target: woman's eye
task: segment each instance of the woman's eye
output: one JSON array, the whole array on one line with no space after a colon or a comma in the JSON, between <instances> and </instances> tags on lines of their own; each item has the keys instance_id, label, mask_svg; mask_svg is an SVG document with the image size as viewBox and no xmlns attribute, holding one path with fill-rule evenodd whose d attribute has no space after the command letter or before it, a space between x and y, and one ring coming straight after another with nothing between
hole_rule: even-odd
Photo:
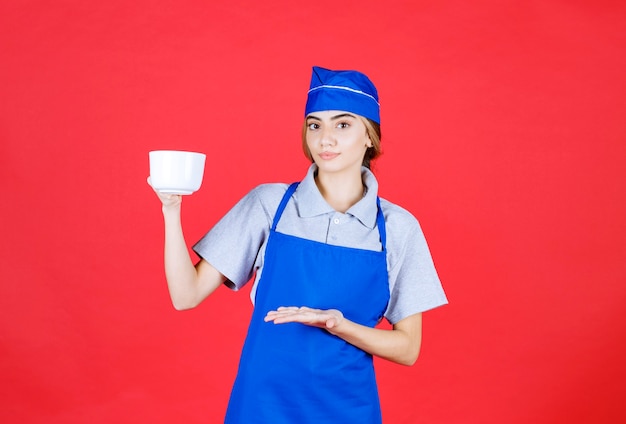
<instances>
[{"instance_id":1,"label":"woman's eye","mask_svg":"<svg viewBox=\"0 0 626 424\"><path fill-rule=\"evenodd\" d=\"M341 129L345 129L349 127L350 125L349 123L345 122L341 122L336 126Z\"/></svg>"},{"instance_id":2,"label":"woman's eye","mask_svg":"<svg viewBox=\"0 0 626 424\"><path fill-rule=\"evenodd\" d=\"M308 129L310 130L314 130L319 129L319 124L315 123L309 123L308 125Z\"/></svg>"}]
</instances>

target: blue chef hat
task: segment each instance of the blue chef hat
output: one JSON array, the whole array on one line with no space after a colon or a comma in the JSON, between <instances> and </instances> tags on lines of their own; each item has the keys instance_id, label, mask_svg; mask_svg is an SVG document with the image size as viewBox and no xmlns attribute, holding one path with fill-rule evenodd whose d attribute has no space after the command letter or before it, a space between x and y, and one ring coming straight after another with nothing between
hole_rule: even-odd
<instances>
[{"instance_id":1,"label":"blue chef hat","mask_svg":"<svg viewBox=\"0 0 626 424\"><path fill-rule=\"evenodd\" d=\"M313 112L331 110L337 110L351 112L366 117L380 124L380 107L378 101L378 94L374 85L366 75L357 71L347 70L336 71L314 66L305 109L305 116Z\"/></svg>"}]
</instances>

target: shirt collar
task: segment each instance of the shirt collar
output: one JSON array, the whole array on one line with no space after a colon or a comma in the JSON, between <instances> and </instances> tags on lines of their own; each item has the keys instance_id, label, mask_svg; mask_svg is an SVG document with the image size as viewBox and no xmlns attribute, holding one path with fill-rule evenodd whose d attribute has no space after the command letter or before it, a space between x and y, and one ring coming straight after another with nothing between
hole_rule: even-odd
<instances>
[{"instance_id":1,"label":"shirt collar","mask_svg":"<svg viewBox=\"0 0 626 424\"><path fill-rule=\"evenodd\" d=\"M297 198L298 212L300 217L305 218L330 213L336 212L325 200L319 191L315 182L314 177L318 167L313 163L309 168L305 177L301 182L298 187L295 194ZM361 168L362 179L367 190L363 198L349 209L345 212L355 217L364 225L372 229L375 227L378 208L377 203L378 183L373 173L365 167Z\"/></svg>"}]
</instances>

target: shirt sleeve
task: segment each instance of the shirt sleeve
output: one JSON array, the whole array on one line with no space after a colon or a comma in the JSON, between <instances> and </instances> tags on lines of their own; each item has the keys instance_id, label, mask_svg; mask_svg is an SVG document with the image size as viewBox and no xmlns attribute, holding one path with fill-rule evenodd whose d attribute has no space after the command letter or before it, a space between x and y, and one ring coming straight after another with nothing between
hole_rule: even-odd
<instances>
[{"instance_id":1,"label":"shirt sleeve","mask_svg":"<svg viewBox=\"0 0 626 424\"><path fill-rule=\"evenodd\" d=\"M226 285L233 290L238 290L248 282L260 266L263 259L262 250L267 240L275 207L265 204L262 200L267 201L268 197L265 192L277 191L268 184L257 187L244 196L226 215L218 221L214 227L193 246L193 250L203 259L208 262L227 278ZM269 210L273 210L270 215Z\"/></svg>"},{"instance_id":2,"label":"shirt sleeve","mask_svg":"<svg viewBox=\"0 0 626 424\"><path fill-rule=\"evenodd\" d=\"M393 324L411 315L429 310L448 303L447 299L436 270L425 238L419 223L413 216L406 212L403 217L403 236L399 238L402 244L398 246L397 252L392 259L392 266L389 270L390 286L390 301L385 315L389 322Z\"/></svg>"}]
</instances>

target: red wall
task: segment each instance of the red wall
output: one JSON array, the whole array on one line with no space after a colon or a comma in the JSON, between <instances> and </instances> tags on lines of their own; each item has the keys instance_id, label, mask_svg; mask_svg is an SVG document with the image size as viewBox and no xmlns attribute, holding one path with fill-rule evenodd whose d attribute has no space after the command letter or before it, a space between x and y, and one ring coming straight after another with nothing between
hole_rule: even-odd
<instances>
[{"instance_id":1,"label":"red wall","mask_svg":"<svg viewBox=\"0 0 626 424\"><path fill-rule=\"evenodd\" d=\"M426 314L422 356L412 369L377 361L386 423L613 423L625 420L626 280L626 7L622 1L460 1L259 1L189 2L155 0L89 2L32 0L0 3L0 178L4 183L0 213L0 421L4 423L218 423L223 416L250 310L247 294L221 290L194 311L176 313L170 305L162 269L162 219L158 201L146 184L148 150L166 148L199 150L209 154L202 190L184 201L184 225L189 244L196 240L250 188L262 182L291 181L302 177L308 165L300 151L299 133L311 65L362 70L371 76L381 92L384 154L376 166L383 196L408 208L420 219L451 305Z\"/></svg>"}]
</instances>

